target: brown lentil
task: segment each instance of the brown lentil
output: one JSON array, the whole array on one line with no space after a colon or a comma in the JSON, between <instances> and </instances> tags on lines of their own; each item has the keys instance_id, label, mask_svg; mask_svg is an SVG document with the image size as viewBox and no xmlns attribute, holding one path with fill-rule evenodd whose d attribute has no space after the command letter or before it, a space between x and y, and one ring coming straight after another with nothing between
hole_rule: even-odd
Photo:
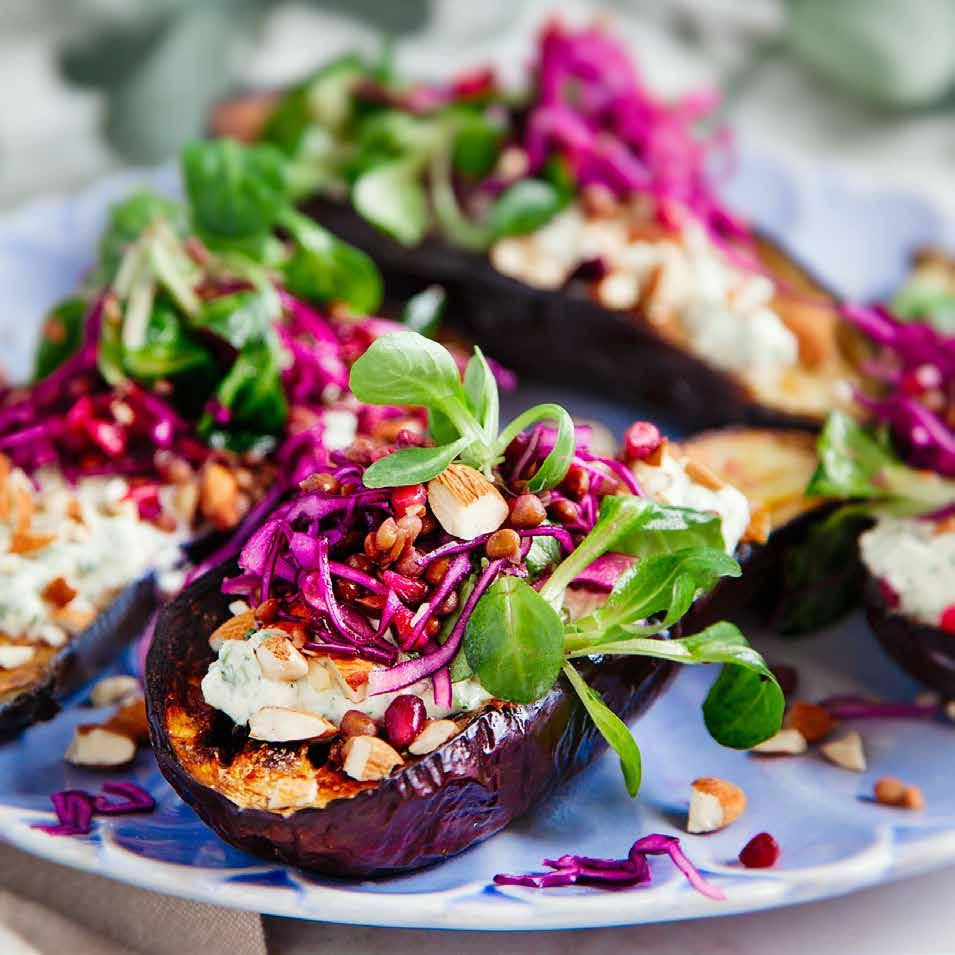
<instances>
[{"instance_id":1,"label":"brown lentil","mask_svg":"<svg viewBox=\"0 0 955 955\"><path fill-rule=\"evenodd\" d=\"M531 493L524 493L511 500L509 505L510 513L509 521L512 527L521 529L539 526L546 519L546 510L539 497Z\"/></svg>"},{"instance_id":2,"label":"brown lentil","mask_svg":"<svg viewBox=\"0 0 955 955\"><path fill-rule=\"evenodd\" d=\"M453 613L458 609L460 602L457 591L451 590L439 606L435 608L434 613L440 616L447 616Z\"/></svg>"},{"instance_id":3,"label":"brown lentil","mask_svg":"<svg viewBox=\"0 0 955 955\"><path fill-rule=\"evenodd\" d=\"M395 545L399 538L399 528L393 517L388 517L382 522L375 535L375 545L379 551L390 551Z\"/></svg>"},{"instance_id":4,"label":"brown lentil","mask_svg":"<svg viewBox=\"0 0 955 955\"><path fill-rule=\"evenodd\" d=\"M568 471L561 485L564 492L571 498L576 501L582 500L588 492L590 488L590 475L586 470L578 465L572 465Z\"/></svg>"},{"instance_id":5,"label":"brown lentil","mask_svg":"<svg viewBox=\"0 0 955 955\"><path fill-rule=\"evenodd\" d=\"M326 473L315 473L305 478L299 485L300 489L305 492L309 492L318 491L329 494L336 492L339 488L339 482L333 475Z\"/></svg>"},{"instance_id":6,"label":"brown lentil","mask_svg":"<svg viewBox=\"0 0 955 955\"><path fill-rule=\"evenodd\" d=\"M424 572L425 579L433 585L439 584L446 574L451 562L449 557L441 557L428 564Z\"/></svg>"},{"instance_id":7,"label":"brown lentil","mask_svg":"<svg viewBox=\"0 0 955 955\"><path fill-rule=\"evenodd\" d=\"M425 633L429 638L433 638L437 636L441 629L441 621L436 616L432 616L428 620L427 624L425 626Z\"/></svg>"},{"instance_id":8,"label":"brown lentil","mask_svg":"<svg viewBox=\"0 0 955 955\"><path fill-rule=\"evenodd\" d=\"M579 512L575 503L565 499L559 499L551 503L548 510L552 518L562 524L571 524L576 522L579 517Z\"/></svg>"},{"instance_id":9,"label":"brown lentil","mask_svg":"<svg viewBox=\"0 0 955 955\"><path fill-rule=\"evenodd\" d=\"M487 557L493 560L504 558L514 561L519 557L521 542L517 532L509 528L502 528L492 534L486 543L485 550Z\"/></svg>"},{"instance_id":10,"label":"brown lentil","mask_svg":"<svg viewBox=\"0 0 955 955\"><path fill-rule=\"evenodd\" d=\"M268 625L276 618L279 608L279 602L275 599L268 599L254 608L254 618L258 623Z\"/></svg>"},{"instance_id":11,"label":"brown lentil","mask_svg":"<svg viewBox=\"0 0 955 955\"><path fill-rule=\"evenodd\" d=\"M415 541L422 532L423 524L420 517L406 512L405 516L401 517L397 523L400 530L404 532L408 541L411 542Z\"/></svg>"},{"instance_id":12,"label":"brown lentil","mask_svg":"<svg viewBox=\"0 0 955 955\"><path fill-rule=\"evenodd\" d=\"M348 711L343 715L340 725L341 736L345 739L361 736L378 736L378 731L375 722L366 714L358 710L353 709Z\"/></svg>"}]
</instances>

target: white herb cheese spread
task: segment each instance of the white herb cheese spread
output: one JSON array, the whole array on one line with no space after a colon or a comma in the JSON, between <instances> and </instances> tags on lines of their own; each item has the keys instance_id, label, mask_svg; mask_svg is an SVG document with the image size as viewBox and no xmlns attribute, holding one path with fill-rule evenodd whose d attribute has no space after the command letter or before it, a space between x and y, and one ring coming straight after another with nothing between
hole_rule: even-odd
<instances>
[{"instance_id":1,"label":"white herb cheese spread","mask_svg":"<svg viewBox=\"0 0 955 955\"><path fill-rule=\"evenodd\" d=\"M863 562L875 577L886 582L899 599L898 610L917 621L937 627L944 611L955 603L955 531L940 532L931 521L908 518L883 517L875 526L860 537L860 549Z\"/></svg>"}]
</instances>

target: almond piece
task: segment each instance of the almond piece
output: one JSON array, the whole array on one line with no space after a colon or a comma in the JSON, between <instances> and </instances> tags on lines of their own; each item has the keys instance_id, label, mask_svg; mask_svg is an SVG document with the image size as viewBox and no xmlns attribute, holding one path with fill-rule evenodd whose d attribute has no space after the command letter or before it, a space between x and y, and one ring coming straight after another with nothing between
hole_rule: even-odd
<instances>
[{"instance_id":1,"label":"almond piece","mask_svg":"<svg viewBox=\"0 0 955 955\"><path fill-rule=\"evenodd\" d=\"M825 709L815 704L802 701L795 701L787 714L784 725L788 728L798 730L808 743L815 743L827 737L838 724Z\"/></svg>"},{"instance_id":2,"label":"almond piece","mask_svg":"<svg viewBox=\"0 0 955 955\"><path fill-rule=\"evenodd\" d=\"M725 483L718 475L705 465L697 461L691 460L687 460L684 467L687 475L694 482L701 485L706 488L714 491L718 491L725 487Z\"/></svg>"},{"instance_id":3,"label":"almond piece","mask_svg":"<svg viewBox=\"0 0 955 955\"><path fill-rule=\"evenodd\" d=\"M403 764L403 759L396 750L378 736L362 735L351 737L346 740L342 749L343 763L342 768L345 774L358 781L373 781L382 779L388 776L394 767Z\"/></svg>"},{"instance_id":4,"label":"almond piece","mask_svg":"<svg viewBox=\"0 0 955 955\"><path fill-rule=\"evenodd\" d=\"M799 730L791 728L782 728L774 736L751 748L751 752L766 755L802 755L807 751L808 747L806 739Z\"/></svg>"},{"instance_id":5,"label":"almond piece","mask_svg":"<svg viewBox=\"0 0 955 955\"><path fill-rule=\"evenodd\" d=\"M307 711L275 706L267 706L258 710L249 720L249 733L251 738L263 741L279 743L329 739L337 734L338 730L332 723Z\"/></svg>"},{"instance_id":6,"label":"almond piece","mask_svg":"<svg viewBox=\"0 0 955 955\"><path fill-rule=\"evenodd\" d=\"M199 491L199 510L218 530L229 530L237 524L240 519L238 485L235 475L224 465L217 463L210 463L203 471Z\"/></svg>"},{"instance_id":7,"label":"almond piece","mask_svg":"<svg viewBox=\"0 0 955 955\"><path fill-rule=\"evenodd\" d=\"M92 689L90 697L91 704L96 707L112 706L131 701L131 698L137 697L141 691L140 683L136 678L130 675L115 675L99 680Z\"/></svg>"},{"instance_id":8,"label":"almond piece","mask_svg":"<svg viewBox=\"0 0 955 955\"><path fill-rule=\"evenodd\" d=\"M329 669L318 660L313 658L307 658L308 670L307 679L311 688L317 692L323 692L331 689L333 683L333 679Z\"/></svg>"},{"instance_id":9,"label":"almond piece","mask_svg":"<svg viewBox=\"0 0 955 955\"><path fill-rule=\"evenodd\" d=\"M48 602L59 608L64 607L71 602L78 592L62 576L58 576L49 582L45 587L41 593L42 598Z\"/></svg>"},{"instance_id":10,"label":"almond piece","mask_svg":"<svg viewBox=\"0 0 955 955\"><path fill-rule=\"evenodd\" d=\"M765 505L760 505L752 511L748 524L742 536L741 541L763 544L768 540L772 529L772 522L770 510Z\"/></svg>"},{"instance_id":11,"label":"almond piece","mask_svg":"<svg viewBox=\"0 0 955 955\"><path fill-rule=\"evenodd\" d=\"M131 763L136 756L136 744L130 737L101 726L91 725L80 725L75 731L74 736L64 757L67 762L77 766L96 768L113 768Z\"/></svg>"},{"instance_id":12,"label":"almond piece","mask_svg":"<svg viewBox=\"0 0 955 955\"><path fill-rule=\"evenodd\" d=\"M373 667L370 661L359 658L336 658L326 656L315 658L319 663L325 666L344 696L351 702L363 702L367 697L367 687L368 677Z\"/></svg>"},{"instance_id":13,"label":"almond piece","mask_svg":"<svg viewBox=\"0 0 955 955\"><path fill-rule=\"evenodd\" d=\"M36 647L25 645L0 645L0 670L12 670L24 666L32 661L36 653Z\"/></svg>"},{"instance_id":14,"label":"almond piece","mask_svg":"<svg viewBox=\"0 0 955 955\"><path fill-rule=\"evenodd\" d=\"M293 682L308 675L308 661L293 645L283 631L266 631L270 635L254 649L255 655L262 673L266 679L278 682Z\"/></svg>"},{"instance_id":15,"label":"almond piece","mask_svg":"<svg viewBox=\"0 0 955 955\"><path fill-rule=\"evenodd\" d=\"M209 637L209 646L217 653L226 640L244 639L249 630L257 629L253 610L248 610L232 617L220 625Z\"/></svg>"},{"instance_id":16,"label":"almond piece","mask_svg":"<svg viewBox=\"0 0 955 955\"><path fill-rule=\"evenodd\" d=\"M432 752L456 734L458 730L457 724L453 720L447 719L429 721L423 729L415 738L408 747L409 752L414 755L425 755Z\"/></svg>"},{"instance_id":17,"label":"almond piece","mask_svg":"<svg viewBox=\"0 0 955 955\"><path fill-rule=\"evenodd\" d=\"M508 517L509 509L503 497L490 481L475 469L464 465L454 464L428 483L428 500L435 517L446 532L462 540L471 540L483 534L497 530Z\"/></svg>"},{"instance_id":18,"label":"almond piece","mask_svg":"<svg viewBox=\"0 0 955 955\"><path fill-rule=\"evenodd\" d=\"M0 521L6 522L10 514L10 478L12 471L12 466L9 458L7 455L0 453Z\"/></svg>"},{"instance_id":19,"label":"almond piece","mask_svg":"<svg viewBox=\"0 0 955 955\"><path fill-rule=\"evenodd\" d=\"M867 768L867 764L862 739L859 733L855 731L850 732L836 739L820 745L820 751L824 757L834 764L848 770L856 772L864 772Z\"/></svg>"},{"instance_id":20,"label":"almond piece","mask_svg":"<svg viewBox=\"0 0 955 955\"><path fill-rule=\"evenodd\" d=\"M314 776L303 777L297 776L281 776L270 785L267 806L269 810L277 810L293 809L311 806L315 801L318 794L318 783Z\"/></svg>"},{"instance_id":21,"label":"almond piece","mask_svg":"<svg viewBox=\"0 0 955 955\"><path fill-rule=\"evenodd\" d=\"M29 554L34 553L48 546L56 540L56 535L34 535L26 531L16 531L11 535L9 553L14 554Z\"/></svg>"},{"instance_id":22,"label":"almond piece","mask_svg":"<svg viewBox=\"0 0 955 955\"><path fill-rule=\"evenodd\" d=\"M56 607L51 610L51 618L71 635L79 634L93 623L97 615L96 607L82 596L78 596L62 607Z\"/></svg>"},{"instance_id":23,"label":"almond piece","mask_svg":"<svg viewBox=\"0 0 955 955\"><path fill-rule=\"evenodd\" d=\"M713 777L703 777L692 782L687 825L688 832L693 834L716 831L725 827L738 818L744 811L747 803L746 796L740 788L725 780Z\"/></svg>"},{"instance_id":24,"label":"almond piece","mask_svg":"<svg viewBox=\"0 0 955 955\"><path fill-rule=\"evenodd\" d=\"M143 745L149 745L150 741L147 713L144 699L140 696L127 702L103 725L105 729L126 735L136 743Z\"/></svg>"}]
</instances>

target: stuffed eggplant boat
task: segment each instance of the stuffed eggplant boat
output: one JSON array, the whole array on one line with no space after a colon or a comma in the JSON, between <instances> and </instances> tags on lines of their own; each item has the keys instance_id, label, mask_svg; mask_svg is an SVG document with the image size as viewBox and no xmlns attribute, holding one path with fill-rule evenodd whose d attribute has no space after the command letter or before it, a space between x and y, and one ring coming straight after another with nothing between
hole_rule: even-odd
<instances>
[{"instance_id":1,"label":"stuffed eggplant boat","mask_svg":"<svg viewBox=\"0 0 955 955\"><path fill-rule=\"evenodd\" d=\"M643 712L664 688L676 663L723 663L702 711L713 738L728 746L748 748L778 729L783 705L780 689L762 661L732 624L719 623L693 635L676 636L694 600L740 569L731 555L749 522L747 499L732 487L708 488L646 426L623 459L598 457L563 409L550 403L527 410L499 432L497 390L484 358L477 350L463 377L444 348L411 332L379 338L351 369L351 389L365 403L419 405L428 409L429 440L407 431L392 445L367 441L338 452L252 535L238 559L198 580L162 612L147 663L147 705L158 765L175 789L227 842L261 855L339 876L385 874L417 868L450 856L499 830L592 760L605 741L617 752L630 794L640 787L640 752L624 721ZM657 496L639 482L659 470Z\"/></svg>"},{"instance_id":2,"label":"stuffed eggplant boat","mask_svg":"<svg viewBox=\"0 0 955 955\"><path fill-rule=\"evenodd\" d=\"M819 466L810 484L808 493L852 501L831 517L832 529L866 527L859 540L859 552L865 575L865 603L873 629L891 655L914 676L946 694L955 694L955 443L955 339L926 325L900 321L882 308L852 309L852 316L878 346L877 359L871 370L883 380L877 396L861 394L858 399L877 427L868 432L844 415L832 415L819 440Z\"/></svg>"},{"instance_id":3,"label":"stuffed eggplant boat","mask_svg":"<svg viewBox=\"0 0 955 955\"><path fill-rule=\"evenodd\" d=\"M710 176L724 137L700 132L712 118L715 97L704 93L667 104L650 95L623 47L598 27L573 31L553 22L542 34L528 86L515 95L501 90L492 71L481 71L438 86L401 85L353 56L334 62L283 96L226 104L213 119L215 132L270 141L289 154L300 194L311 197L305 208L338 234L373 254L393 288L406 292L437 280L449 289L451 321L517 371L558 383L571 379L623 400L656 401L691 427L721 425L748 420L819 423L845 400L845 382L855 378L852 330L842 323L827 291L771 241L755 235L720 205Z\"/></svg>"},{"instance_id":4,"label":"stuffed eggplant boat","mask_svg":"<svg viewBox=\"0 0 955 955\"><path fill-rule=\"evenodd\" d=\"M187 147L182 158L188 201L178 202L139 192L114 206L101 241L99 259L79 296L53 309L37 350L35 384L0 393L0 736L54 712L57 699L80 683L146 624L157 600L153 574L185 565L181 546L190 542L191 559L238 550L245 527L254 526L299 477L314 470L311 458L317 449L348 445L364 427L394 434L408 415L400 409L361 410L347 392L348 365L388 323L354 317L378 307L381 279L370 261L291 209L285 190L285 163L275 150L211 142ZM340 320L331 322L315 303L331 304ZM179 589L181 574L164 577L164 590Z\"/></svg>"}]
</instances>

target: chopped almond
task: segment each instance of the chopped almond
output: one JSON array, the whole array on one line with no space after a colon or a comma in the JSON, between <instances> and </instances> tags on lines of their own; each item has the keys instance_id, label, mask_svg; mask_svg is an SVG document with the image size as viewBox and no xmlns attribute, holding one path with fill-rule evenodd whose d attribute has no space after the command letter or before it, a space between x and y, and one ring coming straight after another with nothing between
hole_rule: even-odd
<instances>
[{"instance_id":1,"label":"chopped almond","mask_svg":"<svg viewBox=\"0 0 955 955\"><path fill-rule=\"evenodd\" d=\"M309 776L281 776L270 784L267 807L271 810L293 809L308 806L314 803L318 795L318 783L313 774Z\"/></svg>"},{"instance_id":2,"label":"chopped almond","mask_svg":"<svg viewBox=\"0 0 955 955\"><path fill-rule=\"evenodd\" d=\"M864 772L868 767L861 736L858 732L852 731L845 735L821 745L819 750L825 758L837 766L853 772Z\"/></svg>"},{"instance_id":3,"label":"chopped almond","mask_svg":"<svg viewBox=\"0 0 955 955\"><path fill-rule=\"evenodd\" d=\"M362 702L367 696L367 687L368 677L373 667L372 662L359 658L346 658L323 657L317 658L328 670L342 692L351 702Z\"/></svg>"},{"instance_id":4,"label":"chopped almond","mask_svg":"<svg viewBox=\"0 0 955 955\"><path fill-rule=\"evenodd\" d=\"M250 736L257 740L280 743L324 739L329 739L337 734L338 730L332 723L308 711L276 706L266 706L257 711L249 721Z\"/></svg>"},{"instance_id":5,"label":"chopped almond","mask_svg":"<svg viewBox=\"0 0 955 955\"><path fill-rule=\"evenodd\" d=\"M84 523L82 506L78 498L74 495L70 495L66 503L65 512L66 517L80 524Z\"/></svg>"},{"instance_id":6,"label":"chopped almond","mask_svg":"<svg viewBox=\"0 0 955 955\"><path fill-rule=\"evenodd\" d=\"M70 586L62 575L50 581L43 590L41 595L44 600L59 608L64 607L71 602L77 594L77 590Z\"/></svg>"},{"instance_id":7,"label":"chopped almond","mask_svg":"<svg viewBox=\"0 0 955 955\"><path fill-rule=\"evenodd\" d=\"M660 443L646 458L642 459L642 463L650 466L657 467L661 466L667 451L668 441L667 437L662 437Z\"/></svg>"},{"instance_id":8,"label":"chopped almond","mask_svg":"<svg viewBox=\"0 0 955 955\"><path fill-rule=\"evenodd\" d=\"M26 535L32 523L34 512L34 499L32 491L27 482L25 480L16 482L13 488L13 498L12 521L15 534L20 533ZM22 472L17 473L22 477Z\"/></svg>"},{"instance_id":9,"label":"chopped almond","mask_svg":"<svg viewBox=\"0 0 955 955\"><path fill-rule=\"evenodd\" d=\"M785 721L785 727L798 730L808 743L812 743L820 741L830 734L838 724L823 707L803 701L797 701L792 704Z\"/></svg>"},{"instance_id":10,"label":"chopped almond","mask_svg":"<svg viewBox=\"0 0 955 955\"><path fill-rule=\"evenodd\" d=\"M924 808L924 797L919 787L905 784L895 777L882 777L874 785L874 796L877 802L883 805L914 810L920 810Z\"/></svg>"},{"instance_id":11,"label":"chopped almond","mask_svg":"<svg viewBox=\"0 0 955 955\"><path fill-rule=\"evenodd\" d=\"M243 639L250 629L256 629L256 623L254 613L251 609L235 615L224 622L210 635L209 640L210 647L217 653L226 640Z\"/></svg>"},{"instance_id":12,"label":"chopped almond","mask_svg":"<svg viewBox=\"0 0 955 955\"><path fill-rule=\"evenodd\" d=\"M95 606L83 597L78 596L62 607L54 607L51 611L51 616L54 621L72 635L80 633L92 624L96 618L97 612Z\"/></svg>"},{"instance_id":13,"label":"chopped almond","mask_svg":"<svg viewBox=\"0 0 955 955\"><path fill-rule=\"evenodd\" d=\"M262 673L266 679L278 682L293 682L307 675L308 671L308 663L306 659L285 635L283 631L272 631L255 649L255 655Z\"/></svg>"},{"instance_id":14,"label":"chopped almond","mask_svg":"<svg viewBox=\"0 0 955 955\"><path fill-rule=\"evenodd\" d=\"M34 535L28 532L15 530L11 536L9 553L14 554L30 554L41 550L48 546L56 540L56 535Z\"/></svg>"},{"instance_id":15,"label":"chopped almond","mask_svg":"<svg viewBox=\"0 0 955 955\"><path fill-rule=\"evenodd\" d=\"M104 725L105 729L124 734L138 744L143 745L148 745L150 741L147 713L144 699L140 696L125 703Z\"/></svg>"},{"instance_id":16,"label":"chopped almond","mask_svg":"<svg viewBox=\"0 0 955 955\"><path fill-rule=\"evenodd\" d=\"M199 495L199 510L218 530L229 530L237 524L240 518L239 507L239 493L237 480L231 471L223 465L215 462L206 466L202 474Z\"/></svg>"},{"instance_id":17,"label":"chopped almond","mask_svg":"<svg viewBox=\"0 0 955 955\"><path fill-rule=\"evenodd\" d=\"M64 757L67 762L77 766L96 768L113 768L130 764L136 756L136 744L129 736L104 727L93 725L80 725L75 731L73 739Z\"/></svg>"},{"instance_id":18,"label":"chopped almond","mask_svg":"<svg viewBox=\"0 0 955 955\"><path fill-rule=\"evenodd\" d=\"M425 755L432 752L455 735L458 730L457 724L453 720L447 719L428 721L423 729L408 746L409 752L415 755Z\"/></svg>"},{"instance_id":19,"label":"chopped almond","mask_svg":"<svg viewBox=\"0 0 955 955\"><path fill-rule=\"evenodd\" d=\"M685 464L685 469L686 473L691 480L713 491L718 491L725 487L725 483L718 475L705 465L697 461L691 460L687 460Z\"/></svg>"},{"instance_id":20,"label":"chopped almond","mask_svg":"<svg viewBox=\"0 0 955 955\"><path fill-rule=\"evenodd\" d=\"M737 819L744 811L747 803L746 796L740 788L725 780L713 777L703 777L692 782L687 827L689 833L701 833L715 831L725 827Z\"/></svg>"},{"instance_id":21,"label":"chopped almond","mask_svg":"<svg viewBox=\"0 0 955 955\"><path fill-rule=\"evenodd\" d=\"M403 759L396 750L378 736L361 735L348 738L342 747L343 764L342 768L345 774L359 781L376 781L387 777L394 768L403 763Z\"/></svg>"},{"instance_id":22,"label":"chopped almond","mask_svg":"<svg viewBox=\"0 0 955 955\"><path fill-rule=\"evenodd\" d=\"M471 540L483 534L495 531L504 523L509 513L508 505L496 487L478 471L465 465L454 464L428 483L428 500L435 517L443 528L451 535L463 540Z\"/></svg>"},{"instance_id":23,"label":"chopped almond","mask_svg":"<svg viewBox=\"0 0 955 955\"><path fill-rule=\"evenodd\" d=\"M774 736L753 747L750 751L763 755L803 755L808 748L806 739L799 730L792 728L782 728Z\"/></svg>"},{"instance_id":24,"label":"chopped almond","mask_svg":"<svg viewBox=\"0 0 955 955\"><path fill-rule=\"evenodd\" d=\"M129 675L114 675L100 680L95 684L91 692L90 699L91 704L96 707L110 706L131 701L132 698L138 696L141 690L139 680Z\"/></svg>"},{"instance_id":25,"label":"chopped almond","mask_svg":"<svg viewBox=\"0 0 955 955\"><path fill-rule=\"evenodd\" d=\"M770 511L766 506L760 505L753 510L748 524L741 538L742 542L749 542L763 544L768 540L772 529L772 523Z\"/></svg>"},{"instance_id":26,"label":"chopped almond","mask_svg":"<svg viewBox=\"0 0 955 955\"><path fill-rule=\"evenodd\" d=\"M9 458L4 454L0 453L0 521L6 522L10 515L11 502L10 499L10 479L12 471L12 466Z\"/></svg>"}]
</instances>

